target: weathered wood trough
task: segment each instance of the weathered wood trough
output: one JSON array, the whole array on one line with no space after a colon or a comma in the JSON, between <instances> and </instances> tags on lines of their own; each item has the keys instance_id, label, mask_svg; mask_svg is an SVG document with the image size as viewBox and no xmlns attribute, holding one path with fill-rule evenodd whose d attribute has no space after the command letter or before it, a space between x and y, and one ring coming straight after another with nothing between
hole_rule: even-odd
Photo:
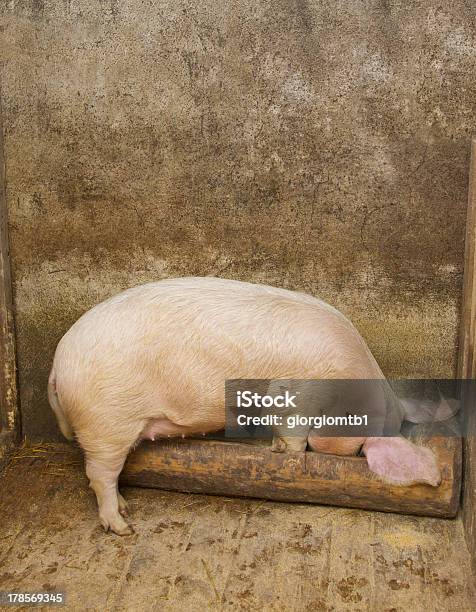
<instances>
[{"instance_id":1,"label":"weathered wood trough","mask_svg":"<svg viewBox=\"0 0 476 612\"><path fill-rule=\"evenodd\" d=\"M121 477L122 484L204 494L251 497L290 502L304 502L419 515L450 518L456 515L459 504L461 483L462 447L461 439L456 437L434 437L423 442L435 451L442 471L442 482L437 488L421 484L408 487L393 486L384 482L369 470L365 457L341 457L311 452L291 453L274 453L269 446L232 441L205 439L172 439L159 442L145 442L129 456Z\"/></svg>"}]
</instances>

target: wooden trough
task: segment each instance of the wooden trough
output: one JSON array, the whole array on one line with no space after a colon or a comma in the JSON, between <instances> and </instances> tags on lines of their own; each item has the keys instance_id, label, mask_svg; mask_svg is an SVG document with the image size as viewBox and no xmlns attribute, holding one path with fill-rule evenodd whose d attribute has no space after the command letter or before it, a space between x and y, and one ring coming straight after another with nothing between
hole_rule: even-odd
<instances>
[{"instance_id":1,"label":"wooden trough","mask_svg":"<svg viewBox=\"0 0 476 612\"><path fill-rule=\"evenodd\" d=\"M204 494L251 497L290 502L306 502L391 512L449 518L454 517L458 511L461 483L462 445L460 438L434 437L425 442L436 453L442 472L441 486L416 485L408 487L392 486L382 481L368 469L365 457L341 457L311 452L291 453L273 453L268 446L231 441L221 441L206 439L174 439L157 442L145 442L130 455L121 476L121 484Z\"/></svg>"}]
</instances>

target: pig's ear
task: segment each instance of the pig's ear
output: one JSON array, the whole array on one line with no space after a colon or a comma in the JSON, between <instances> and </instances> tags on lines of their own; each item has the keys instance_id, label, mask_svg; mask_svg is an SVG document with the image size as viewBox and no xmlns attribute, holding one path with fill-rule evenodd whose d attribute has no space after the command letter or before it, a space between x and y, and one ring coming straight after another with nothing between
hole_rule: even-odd
<instances>
[{"instance_id":1,"label":"pig's ear","mask_svg":"<svg viewBox=\"0 0 476 612\"><path fill-rule=\"evenodd\" d=\"M441 483L441 475L435 455L430 449L413 444L403 437L384 437L382 438L368 438L362 448L363 452L366 456L369 468L388 482L392 484L406 486L421 483L437 486Z\"/></svg>"},{"instance_id":2,"label":"pig's ear","mask_svg":"<svg viewBox=\"0 0 476 612\"><path fill-rule=\"evenodd\" d=\"M431 423L444 421L454 416L459 411L459 402L452 399L448 401L440 394L440 401L420 400L401 398L400 400L404 410L404 420L414 423Z\"/></svg>"}]
</instances>

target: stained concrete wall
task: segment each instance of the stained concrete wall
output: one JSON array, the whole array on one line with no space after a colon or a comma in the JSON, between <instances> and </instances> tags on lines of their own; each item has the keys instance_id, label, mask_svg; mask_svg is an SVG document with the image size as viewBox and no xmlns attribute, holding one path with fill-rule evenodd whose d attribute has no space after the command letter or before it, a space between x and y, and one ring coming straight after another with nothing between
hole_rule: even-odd
<instances>
[{"instance_id":1,"label":"stained concrete wall","mask_svg":"<svg viewBox=\"0 0 476 612\"><path fill-rule=\"evenodd\" d=\"M461 285L469 145L476 109L476 6L469 0L443 4L430 0L412 2L300 0L167 1L11 0L2 3L2 81L10 236L17 324L21 400L25 433L34 438L55 436L56 428L46 403L45 384L55 344L76 318L94 303L130 285L168 276L213 275L271 283L320 295L347 313L359 327L388 376L453 376L455 367L458 314Z\"/></svg>"}]
</instances>

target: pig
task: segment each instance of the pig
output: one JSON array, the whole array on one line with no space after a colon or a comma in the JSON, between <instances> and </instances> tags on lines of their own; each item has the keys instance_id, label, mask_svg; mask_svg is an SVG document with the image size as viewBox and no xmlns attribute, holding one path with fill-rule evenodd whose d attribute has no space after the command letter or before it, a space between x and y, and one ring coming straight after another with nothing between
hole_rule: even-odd
<instances>
[{"instance_id":1,"label":"pig","mask_svg":"<svg viewBox=\"0 0 476 612\"><path fill-rule=\"evenodd\" d=\"M209 277L167 279L131 288L99 304L81 316L58 343L48 383L48 397L62 433L68 439L76 439L84 451L86 475L97 498L100 521L105 529L124 536L133 532L127 519L127 504L118 489L118 479L129 451L143 439L155 440L175 436L187 436L222 430L225 423L225 379L385 379L380 368L360 335L350 321L335 308L312 296L269 286ZM403 438L321 438L313 432L306 431L298 443L278 430L272 447L276 450L305 450L305 439L314 450L339 454L356 454L362 447L371 469L390 481L409 484L415 480L437 485L440 477L437 462L430 450L416 446ZM404 408L398 405L398 420L404 417Z\"/></svg>"}]
</instances>

